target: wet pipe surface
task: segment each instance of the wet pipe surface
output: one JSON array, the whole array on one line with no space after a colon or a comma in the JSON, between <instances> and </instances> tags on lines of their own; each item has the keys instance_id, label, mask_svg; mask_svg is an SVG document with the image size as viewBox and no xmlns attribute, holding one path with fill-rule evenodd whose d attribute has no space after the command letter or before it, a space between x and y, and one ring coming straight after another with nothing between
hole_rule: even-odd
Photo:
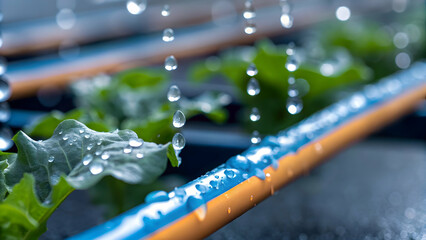
<instances>
[{"instance_id":1,"label":"wet pipe surface","mask_svg":"<svg viewBox=\"0 0 426 240\"><path fill-rule=\"evenodd\" d=\"M242 154L231 158L227 162L197 179L169 193L155 192L147 196L146 203L127 212L103 224L69 239L138 239L142 238L165 239L195 239L207 236L242 214L298 176L303 174L349 144L367 135L378 128L385 125L412 110L426 95L426 63L418 63L409 69L388 77L373 85L367 85L365 89L315 114L296 125L274 136L267 137L258 145L250 148Z\"/></svg>"}]
</instances>

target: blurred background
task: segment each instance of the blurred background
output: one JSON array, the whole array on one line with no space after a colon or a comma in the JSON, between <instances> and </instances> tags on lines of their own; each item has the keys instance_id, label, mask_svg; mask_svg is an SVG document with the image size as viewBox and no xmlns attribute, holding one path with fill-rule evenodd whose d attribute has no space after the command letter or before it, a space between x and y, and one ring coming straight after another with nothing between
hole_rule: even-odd
<instances>
[{"instance_id":1,"label":"blurred background","mask_svg":"<svg viewBox=\"0 0 426 240\"><path fill-rule=\"evenodd\" d=\"M48 139L58 123L67 118L76 119L99 131L110 131L120 128L133 129L143 139L159 143L169 142L175 131L171 126L171 115L176 107L184 110L188 120L182 131L188 143L182 152L182 163L179 168L169 167L158 181L148 186L130 186L120 182L125 199L119 203L104 199L117 194L117 190L108 187L113 179L104 179L94 190L74 192L53 216L42 239L61 239L82 231L141 203L145 194L158 189L169 190L201 175L251 146L257 138L275 134L329 105L394 73L409 68L415 61L424 61L426 54L425 28L426 9L424 0L384 0L368 1L328 0L324 1L302 0L253 0L183 0L179 1L109 0L76 1L72 0L2 0L0 7L0 60L1 80L10 84L11 98L0 106L0 147L4 150L16 151L10 138L20 129L37 139ZM212 235L209 239L426 239L426 104L422 103L414 112L346 150ZM252 62L258 71L256 78L260 94L253 96L248 92L249 76L245 72ZM182 93L182 101L177 106L167 101L167 89L172 84L177 85ZM170 55L176 58L175 71L165 71L163 65ZM285 65L293 60L297 70L293 72ZM294 76L295 82L287 81Z\"/></svg>"}]
</instances>

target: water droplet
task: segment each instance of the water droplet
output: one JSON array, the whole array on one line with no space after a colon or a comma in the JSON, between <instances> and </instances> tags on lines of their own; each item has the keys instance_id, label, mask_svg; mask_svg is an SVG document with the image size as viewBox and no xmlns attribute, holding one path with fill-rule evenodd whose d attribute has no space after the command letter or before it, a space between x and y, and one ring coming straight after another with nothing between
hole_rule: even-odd
<instances>
[{"instance_id":1,"label":"water droplet","mask_svg":"<svg viewBox=\"0 0 426 240\"><path fill-rule=\"evenodd\" d=\"M175 150L180 150L184 148L185 146L186 141L185 140L184 136L180 133L176 133L173 138L172 140L172 144Z\"/></svg>"},{"instance_id":2,"label":"water droplet","mask_svg":"<svg viewBox=\"0 0 426 240\"><path fill-rule=\"evenodd\" d=\"M251 140L252 144L256 144L260 143L261 139L260 135L258 131L253 131L251 138Z\"/></svg>"},{"instance_id":3,"label":"water droplet","mask_svg":"<svg viewBox=\"0 0 426 240\"><path fill-rule=\"evenodd\" d=\"M186 118L183 112L179 110L178 110L174 113L173 118L173 126L176 128L180 128L184 126L186 122Z\"/></svg>"},{"instance_id":4,"label":"water droplet","mask_svg":"<svg viewBox=\"0 0 426 240\"><path fill-rule=\"evenodd\" d=\"M81 129L79 131L80 134L84 133L84 131L85 130Z\"/></svg>"},{"instance_id":5,"label":"water droplet","mask_svg":"<svg viewBox=\"0 0 426 240\"><path fill-rule=\"evenodd\" d=\"M88 145L86 149L89 151L93 148L94 145L92 143L88 144Z\"/></svg>"},{"instance_id":6,"label":"water droplet","mask_svg":"<svg viewBox=\"0 0 426 240\"><path fill-rule=\"evenodd\" d=\"M337 8L335 14L337 19L341 21L347 21L351 16L351 12L349 8L345 6L341 6Z\"/></svg>"},{"instance_id":7,"label":"water droplet","mask_svg":"<svg viewBox=\"0 0 426 240\"><path fill-rule=\"evenodd\" d=\"M96 157L97 156L101 155L102 151L101 150L97 150L95 153Z\"/></svg>"},{"instance_id":8,"label":"water droplet","mask_svg":"<svg viewBox=\"0 0 426 240\"><path fill-rule=\"evenodd\" d=\"M84 137L84 138L89 139L90 137L90 135L89 134L85 134Z\"/></svg>"},{"instance_id":9,"label":"water droplet","mask_svg":"<svg viewBox=\"0 0 426 240\"><path fill-rule=\"evenodd\" d=\"M63 132L64 131L61 131L57 134L61 135Z\"/></svg>"},{"instance_id":10,"label":"water droplet","mask_svg":"<svg viewBox=\"0 0 426 240\"><path fill-rule=\"evenodd\" d=\"M228 207L227 212L229 215L231 212L231 207Z\"/></svg>"},{"instance_id":11,"label":"water droplet","mask_svg":"<svg viewBox=\"0 0 426 240\"><path fill-rule=\"evenodd\" d=\"M101 159L106 160L110 158L110 154L108 152L104 152L103 154L102 152Z\"/></svg>"},{"instance_id":12,"label":"water droplet","mask_svg":"<svg viewBox=\"0 0 426 240\"><path fill-rule=\"evenodd\" d=\"M10 119L11 113L9 105L7 102L4 102L0 103L0 122L6 122Z\"/></svg>"},{"instance_id":13,"label":"water droplet","mask_svg":"<svg viewBox=\"0 0 426 240\"><path fill-rule=\"evenodd\" d=\"M254 7L252 1L246 1L245 4L245 8L243 13L243 17L248 20L254 19L256 16L255 8Z\"/></svg>"},{"instance_id":14,"label":"water droplet","mask_svg":"<svg viewBox=\"0 0 426 240\"><path fill-rule=\"evenodd\" d=\"M147 203L160 202L169 200L168 194L164 191L154 191L150 193L145 197L145 203Z\"/></svg>"},{"instance_id":15,"label":"water droplet","mask_svg":"<svg viewBox=\"0 0 426 240\"><path fill-rule=\"evenodd\" d=\"M253 201L254 200L254 196L252 194L250 197L250 201Z\"/></svg>"},{"instance_id":16,"label":"water droplet","mask_svg":"<svg viewBox=\"0 0 426 240\"><path fill-rule=\"evenodd\" d=\"M211 180L209 183L212 188L219 189L219 185L218 181L214 180Z\"/></svg>"},{"instance_id":17,"label":"water droplet","mask_svg":"<svg viewBox=\"0 0 426 240\"><path fill-rule=\"evenodd\" d=\"M293 17L289 14L287 13L283 13L280 18L280 20L282 27L289 29L290 28L293 26Z\"/></svg>"},{"instance_id":18,"label":"water droplet","mask_svg":"<svg viewBox=\"0 0 426 240\"><path fill-rule=\"evenodd\" d=\"M147 5L147 0L128 0L126 5L128 12L132 14L133 15L137 15L142 13L146 9Z\"/></svg>"},{"instance_id":19,"label":"water droplet","mask_svg":"<svg viewBox=\"0 0 426 240\"><path fill-rule=\"evenodd\" d=\"M67 135L62 138L64 141L65 141L69 139L69 137Z\"/></svg>"},{"instance_id":20,"label":"water droplet","mask_svg":"<svg viewBox=\"0 0 426 240\"><path fill-rule=\"evenodd\" d=\"M183 200L184 196L185 198L186 193L184 189L179 188L175 188L174 191L175 196L180 200Z\"/></svg>"},{"instance_id":21,"label":"water droplet","mask_svg":"<svg viewBox=\"0 0 426 240\"><path fill-rule=\"evenodd\" d=\"M287 61L285 65L286 69L290 72L293 72L297 70L299 66L299 64L297 60L292 56L288 56L288 57Z\"/></svg>"},{"instance_id":22,"label":"water droplet","mask_svg":"<svg viewBox=\"0 0 426 240\"><path fill-rule=\"evenodd\" d=\"M173 29L169 28L166 28L163 32L162 40L165 42L170 42L174 40L174 33Z\"/></svg>"},{"instance_id":23,"label":"water droplet","mask_svg":"<svg viewBox=\"0 0 426 240\"><path fill-rule=\"evenodd\" d=\"M99 162L93 162L90 166L89 168L90 172L94 175L100 174L104 169L103 164Z\"/></svg>"},{"instance_id":24,"label":"water droplet","mask_svg":"<svg viewBox=\"0 0 426 240\"><path fill-rule=\"evenodd\" d=\"M138 159L142 159L144 157L143 153L137 153L136 156Z\"/></svg>"},{"instance_id":25,"label":"water droplet","mask_svg":"<svg viewBox=\"0 0 426 240\"><path fill-rule=\"evenodd\" d=\"M124 153L128 154L132 152L132 148L129 146L128 146L124 148L123 151Z\"/></svg>"},{"instance_id":26,"label":"water droplet","mask_svg":"<svg viewBox=\"0 0 426 240\"><path fill-rule=\"evenodd\" d=\"M201 196L189 196L187 200L186 206L191 213L193 211L199 221L203 221L204 220L207 213L207 206L204 200Z\"/></svg>"},{"instance_id":27,"label":"water droplet","mask_svg":"<svg viewBox=\"0 0 426 240\"><path fill-rule=\"evenodd\" d=\"M287 47L286 52L287 55L294 55L295 49L294 51L295 45L295 43L294 42L290 42Z\"/></svg>"},{"instance_id":28,"label":"water droplet","mask_svg":"<svg viewBox=\"0 0 426 240\"><path fill-rule=\"evenodd\" d=\"M252 108L250 115L250 120L254 122L255 122L261 119L259 118L261 117L259 111L255 106L254 108Z\"/></svg>"},{"instance_id":29,"label":"water droplet","mask_svg":"<svg viewBox=\"0 0 426 240\"><path fill-rule=\"evenodd\" d=\"M7 150L13 146L13 142L11 139L13 134L10 128L4 126L0 128L0 150L2 151Z\"/></svg>"},{"instance_id":30,"label":"water droplet","mask_svg":"<svg viewBox=\"0 0 426 240\"><path fill-rule=\"evenodd\" d=\"M169 56L165 59L165 63L164 65L166 70L169 71L176 70L178 66L176 58L172 55L170 56Z\"/></svg>"},{"instance_id":31,"label":"water droplet","mask_svg":"<svg viewBox=\"0 0 426 240\"><path fill-rule=\"evenodd\" d=\"M98 140L96 144L99 146L102 144L102 139Z\"/></svg>"},{"instance_id":32,"label":"water droplet","mask_svg":"<svg viewBox=\"0 0 426 240\"><path fill-rule=\"evenodd\" d=\"M132 138L130 139L129 140L129 146L134 147L139 147L143 145L144 141L142 139L136 138Z\"/></svg>"},{"instance_id":33,"label":"water droplet","mask_svg":"<svg viewBox=\"0 0 426 240\"><path fill-rule=\"evenodd\" d=\"M248 67L246 71L246 73L247 75L252 77L256 75L258 72L257 68L256 68L255 64L251 63Z\"/></svg>"},{"instance_id":34,"label":"water droplet","mask_svg":"<svg viewBox=\"0 0 426 240\"><path fill-rule=\"evenodd\" d=\"M208 187L202 184L196 184L195 187L199 192L203 193L207 192L208 188Z\"/></svg>"},{"instance_id":35,"label":"water droplet","mask_svg":"<svg viewBox=\"0 0 426 240\"><path fill-rule=\"evenodd\" d=\"M166 17L170 15L170 6L167 4L165 4L162 9L161 14L162 16Z\"/></svg>"},{"instance_id":36,"label":"water droplet","mask_svg":"<svg viewBox=\"0 0 426 240\"><path fill-rule=\"evenodd\" d=\"M170 102L174 102L178 101L181 97L181 92L179 88L175 85L171 85L173 86L170 86L169 91L168 89L167 97Z\"/></svg>"},{"instance_id":37,"label":"water droplet","mask_svg":"<svg viewBox=\"0 0 426 240\"><path fill-rule=\"evenodd\" d=\"M265 174L261 169L257 168L255 170L255 176L262 180L265 180L266 176Z\"/></svg>"},{"instance_id":38,"label":"water droplet","mask_svg":"<svg viewBox=\"0 0 426 240\"><path fill-rule=\"evenodd\" d=\"M255 78L251 78L248 83L247 88L247 92L250 96L254 96L259 94L260 92L260 87L258 82Z\"/></svg>"},{"instance_id":39,"label":"water droplet","mask_svg":"<svg viewBox=\"0 0 426 240\"><path fill-rule=\"evenodd\" d=\"M235 170L228 169L224 171L224 173L227 177L231 179L235 177L236 175L234 171Z\"/></svg>"},{"instance_id":40,"label":"water droplet","mask_svg":"<svg viewBox=\"0 0 426 240\"><path fill-rule=\"evenodd\" d=\"M251 21L247 21L245 26L244 31L245 33L251 35L249 34L254 34L256 31L256 25L255 23Z\"/></svg>"},{"instance_id":41,"label":"water droplet","mask_svg":"<svg viewBox=\"0 0 426 240\"><path fill-rule=\"evenodd\" d=\"M299 94L299 92L296 86L297 85L292 84L294 85L289 85L288 91L288 95L291 97L297 97Z\"/></svg>"},{"instance_id":42,"label":"water droplet","mask_svg":"<svg viewBox=\"0 0 426 240\"><path fill-rule=\"evenodd\" d=\"M294 98L288 98L287 101L286 107L288 112L293 115L300 113L303 108L303 105L302 100L296 97Z\"/></svg>"},{"instance_id":43,"label":"water droplet","mask_svg":"<svg viewBox=\"0 0 426 240\"><path fill-rule=\"evenodd\" d=\"M85 165L85 166L89 164L93 159L93 156L90 154L88 154L84 156L82 160L83 165Z\"/></svg>"},{"instance_id":44,"label":"water droplet","mask_svg":"<svg viewBox=\"0 0 426 240\"><path fill-rule=\"evenodd\" d=\"M51 156L49 156L48 161L50 163L54 162L55 158L53 155Z\"/></svg>"},{"instance_id":45,"label":"water droplet","mask_svg":"<svg viewBox=\"0 0 426 240\"><path fill-rule=\"evenodd\" d=\"M9 81L7 80L5 76L0 76L0 102L3 102L10 98L10 94L11 96Z\"/></svg>"},{"instance_id":46,"label":"water droplet","mask_svg":"<svg viewBox=\"0 0 426 240\"><path fill-rule=\"evenodd\" d=\"M66 30L70 29L74 27L76 21L76 17L75 14L72 9L66 8L64 8L60 10L59 11L56 15L56 22L58 26L62 29Z\"/></svg>"}]
</instances>

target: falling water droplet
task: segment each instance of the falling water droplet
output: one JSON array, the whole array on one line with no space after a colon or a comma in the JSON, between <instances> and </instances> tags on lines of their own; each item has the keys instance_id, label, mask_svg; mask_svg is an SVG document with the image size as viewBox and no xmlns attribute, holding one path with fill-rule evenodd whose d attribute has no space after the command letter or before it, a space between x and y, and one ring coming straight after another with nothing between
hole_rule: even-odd
<instances>
[{"instance_id":1,"label":"falling water droplet","mask_svg":"<svg viewBox=\"0 0 426 240\"><path fill-rule=\"evenodd\" d=\"M256 15L255 9L251 0L249 0L245 2L245 8L243 13L243 17L247 20L255 19Z\"/></svg>"},{"instance_id":2,"label":"falling water droplet","mask_svg":"<svg viewBox=\"0 0 426 240\"><path fill-rule=\"evenodd\" d=\"M176 58L172 55L170 56L168 56L165 60L165 65L164 65L166 70L169 71L176 70L178 66Z\"/></svg>"},{"instance_id":3,"label":"falling water droplet","mask_svg":"<svg viewBox=\"0 0 426 240\"><path fill-rule=\"evenodd\" d=\"M257 68L256 68L255 64L251 63L248 67L246 71L246 73L247 75L252 77L256 75L258 72Z\"/></svg>"},{"instance_id":4,"label":"falling water droplet","mask_svg":"<svg viewBox=\"0 0 426 240\"><path fill-rule=\"evenodd\" d=\"M5 77L6 76L0 76L0 102L3 102L7 100L10 96L11 95L9 82L8 81Z\"/></svg>"},{"instance_id":5,"label":"falling water droplet","mask_svg":"<svg viewBox=\"0 0 426 240\"><path fill-rule=\"evenodd\" d=\"M290 42L287 47L286 52L287 55L294 55L295 49L294 51L295 45L295 43L294 42Z\"/></svg>"},{"instance_id":6,"label":"falling water droplet","mask_svg":"<svg viewBox=\"0 0 426 240\"><path fill-rule=\"evenodd\" d=\"M49 156L48 161L50 163L54 162L55 158L53 155L51 156Z\"/></svg>"},{"instance_id":7,"label":"falling water droplet","mask_svg":"<svg viewBox=\"0 0 426 240\"><path fill-rule=\"evenodd\" d=\"M138 147L143 146L141 145L145 142L141 139L137 138L133 138L129 139L129 145L132 147Z\"/></svg>"},{"instance_id":8,"label":"falling water droplet","mask_svg":"<svg viewBox=\"0 0 426 240\"><path fill-rule=\"evenodd\" d=\"M256 144L260 143L261 139L260 135L258 131L253 131L251 138L251 140L252 144Z\"/></svg>"},{"instance_id":9,"label":"falling water droplet","mask_svg":"<svg viewBox=\"0 0 426 240\"><path fill-rule=\"evenodd\" d=\"M84 156L82 160L83 165L85 165L85 166L89 164L93 159L93 156L90 154L88 154Z\"/></svg>"},{"instance_id":10,"label":"falling water droplet","mask_svg":"<svg viewBox=\"0 0 426 240\"><path fill-rule=\"evenodd\" d=\"M174 40L174 33L173 29L169 28L166 28L163 32L162 40L165 42L170 42Z\"/></svg>"},{"instance_id":11,"label":"falling water droplet","mask_svg":"<svg viewBox=\"0 0 426 240\"><path fill-rule=\"evenodd\" d=\"M10 119L11 113L9 105L7 102L4 102L0 103L0 122L6 122Z\"/></svg>"},{"instance_id":12,"label":"falling water droplet","mask_svg":"<svg viewBox=\"0 0 426 240\"><path fill-rule=\"evenodd\" d=\"M260 92L260 87L258 82L255 78L251 78L248 83L247 88L247 92L250 96L254 96L259 94Z\"/></svg>"},{"instance_id":13,"label":"falling water droplet","mask_svg":"<svg viewBox=\"0 0 426 240\"><path fill-rule=\"evenodd\" d=\"M231 179L235 177L236 175L234 171L235 170L229 169L228 169L224 171L224 173L227 177Z\"/></svg>"},{"instance_id":14,"label":"falling water droplet","mask_svg":"<svg viewBox=\"0 0 426 240\"><path fill-rule=\"evenodd\" d=\"M255 176L262 180L265 180L266 176L265 174L261 169L257 168L255 170Z\"/></svg>"},{"instance_id":15,"label":"falling water droplet","mask_svg":"<svg viewBox=\"0 0 426 240\"><path fill-rule=\"evenodd\" d=\"M145 203L147 203L160 202L169 200L168 194L164 191L154 191L150 193L145 197Z\"/></svg>"},{"instance_id":16,"label":"falling water droplet","mask_svg":"<svg viewBox=\"0 0 426 240\"><path fill-rule=\"evenodd\" d=\"M185 146L186 141L185 140L184 136L180 133L176 133L173 138L172 140L172 144L175 150L180 150L184 148Z\"/></svg>"},{"instance_id":17,"label":"falling water droplet","mask_svg":"<svg viewBox=\"0 0 426 240\"><path fill-rule=\"evenodd\" d=\"M286 13L282 13L281 18L280 16L280 20L282 27L289 29L290 28L293 26L293 18L290 14Z\"/></svg>"},{"instance_id":18,"label":"falling water droplet","mask_svg":"<svg viewBox=\"0 0 426 240\"><path fill-rule=\"evenodd\" d=\"M169 91L168 89L167 97L170 102L174 102L178 101L181 97L181 92L179 88L175 85L171 85L173 86L170 86Z\"/></svg>"},{"instance_id":19,"label":"falling water droplet","mask_svg":"<svg viewBox=\"0 0 426 240\"><path fill-rule=\"evenodd\" d=\"M103 164L99 162L95 161L97 162L92 162L89 168L90 172L94 175L100 174L104 169Z\"/></svg>"},{"instance_id":20,"label":"falling water droplet","mask_svg":"<svg viewBox=\"0 0 426 240\"><path fill-rule=\"evenodd\" d=\"M13 142L11 139L13 134L10 128L4 126L0 128L0 150L2 151L7 150L13 146Z\"/></svg>"},{"instance_id":21,"label":"falling water droplet","mask_svg":"<svg viewBox=\"0 0 426 240\"><path fill-rule=\"evenodd\" d=\"M167 4L165 4L162 9L161 14L162 16L166 17L170 15L170 6Z\"/></svg>"},{"instance_id":22,"label":"falling water droplet","mask_svg":"<svg viewBox=\"0 0 426 240\"><path fill-rule=\"evenodd\" d=\"M287 61L285 65L286 69L290 72L293 72L297 70L299 66L299 65L298 61L294 57L290 55L290 57L289 55Z\"/></svg>"},{"instance_id":23,"label":"falling water droplet","mask_svg":"<svg viewBox=\"0 0 426 240\"><path fill-rule=\"evenodd\" d=\"M138 159L142 159L144 157L143 153L137 153L136 156Z\"/></svg>"},{"instance_id":24,"label":"falling water droplet","mask_svg":"<svg viewBox=\"0 0 426 240\"><path fill-rule=\"evenodd\" d=\"M193 211L199 221L203 221L205 219L207 212L207 206L202 196L189 196L186 203L187 209L191 212Z\"/></svg>"},{"instance_id":25,"label":"falling water droplet","mask_svg":"<svg viewBox=\"0 0 426 240\"><path fill-rule=\"evenodd\" d=\"M123 148L123 152L127 154L131 153L132 152L132 148L130 146L126 146L128 147Z\"/></svg>"},{"instance_id":26,"label":"falling water droplet","mask_svg":"<svg viewBox=\"0 0 426 240\"><path fill-rule=\"evenodd\" d=\"M250 120L254 122L259 121L261 116L258 109L255 107L253 108L252 109L250 115Z\"/></svg>"},{"instance_id":27,"label":"falling water droplet","mask_svg":"<svg viewBox=\"0 0 426 240\"><path fill-rule=\"evenodd\" d=\"M92 143L88 144L88 145L86 149L89 151L93 148L94 145Z\"/></svg>"},{"instance_id":28,"label":"falling water droplet","mask_svg":"<svg viewBox=\"0 0 426 240\"><path fill-rule=\"evenodd\" d=\"M251 21L247 21L245 26L244 31L245 33L251 35L249 34L254 34L256 31L256 25L255 23Z\"/></svg>"},{"instance_id":29,"label":"falling water droplet","mask_svg":"<svg viewBox=\"0 0 426 240\"><path fill-rule=\"evenodd\" d=\"M290 97L292 98L288 98L287 101L286 107L288 112L293 115L300 113L303 108L303 105L302 100L296 97Z\"/></svg>"},{"instance_id":30,"label":"falling water droplet","mask_svg":"<svg viewBox=\"0 0 426 240\"><path fill-rule=\"evenodd\" d=\"M136 15L140 14L144 11L145 11L147 4L147 0L128 0L126 5L128 12L132 14L132 15Z\"/></svg>"},{"instance_id":31,"label":"falling water droplet","mask_svg":"<svg viewBox=\"0 0 426 240\"><path fill-rule=\"evenodd\" d=\"M110 154L108 152L104 152L103 154L102 152L101 159L106 160L110 158Z\"/></svg>"},{"instance_id":32,"label":"falling water droplet","mask_svg":"<svg viewBox=\"0 0 426 240\"><path fill-rule=\"evenodd\" d=\"M180 128L184 126L186 122L186 118L183 112L179 110L177 110L173 116L173 126L176 128Z\"/></svg>"},{"instance_id":33,"label":"falling water droplet","mask_svg":"<svg viewBox=\"0 0 426 240\"><path fill-rule=\"evenodd\" d=\"M291 97L297 97L299 94L299 92L296 86L297 85L291 84L293 85L289 85L288 91L288 95Z\"/></svg>"}]
</instances>

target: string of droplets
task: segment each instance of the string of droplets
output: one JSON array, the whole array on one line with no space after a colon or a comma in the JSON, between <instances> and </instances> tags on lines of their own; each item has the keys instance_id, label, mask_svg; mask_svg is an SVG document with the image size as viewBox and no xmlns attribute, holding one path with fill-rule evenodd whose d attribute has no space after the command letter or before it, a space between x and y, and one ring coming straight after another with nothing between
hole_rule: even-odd
<instances>
[{"instance_id":1,"label":"string of droplets","mask_svg":"<svg viewBox=\"0 0 426 240\"><path fill-rule=\"evenodd\" d=\"M0 129L0 150L4 151L12 147L13 143L11 139L13 134L11 129L4 123L10 119L10 108L8 103L6 102L9 98L11 94L9 82L6 77L5 74L7 70L7 61L4 57L0 56L0 122L2 123ZM3 47L4 39L1 30L2 30L1 26L3 21L3 15L0 11L0 48Z\"/></svg>"},{"instance_id":2,"label":"string of droplets","mask_svg":"<svg viewBox=\"0 0 426 240\"><path fill-rule=\"evenodd\" d=\"M250 77L251 77L247 85L247 91L248 95L253 96L257 96L260 92L260 86L256 78L254 77L257 75L258 71L254 63L251 63L248 67L246 71L246 74ZM249 117L249 121L256 122L260 120L261 116L259 111L258 108L254 107L251 110ZM256 129L252 134L251 139L252 144L256 144L260 142L261 138L259 133Z\"/></svg>"},{"instance_id":3,"label":"string of droplets","mask_svg":"<svg viewBox=\"0 0 426 240\"><path fill-rule=\"evenodd\" d=\"M288 98L286 104L286 108L289 113L293 115L300 113L303 108L303 103L301 98L300 97L300 92L296 84L296 80L293 73L299 68L299 63L295 55L295 47L294 43L290 43L287 48L286 51L287 57L287 61L285 65L286 68L289 72L288 85L289 83L288 92L287 90Z\"/></svg>"},{"instance_id":4,"label":"string of droplets","mask_svg":"<svg viewBox=\"0 0 426 240\"><path fill-rule=\"evenodd\" d=\"M292 9L290 4L288 0L280 0L281 12L280 20L282 27L286 28L287 29L291 28L293 25L293 17L291 13Z\"/></svg>"},{"instance_id":5,"label":"string of droplets","mask_svg":"<svg viewBox=\"0 0 426 240\"><path fill-rule=\"evenodd\" d=\"M256 15L255 9L253 5L253 0L246 0L245 3L243 15L243 17L245 20L245 24L244 31L245 33L250 35L255 33L257 28L256 27L255 19Z\"/></svg>"},{"instance_id":6,"label":"string of droplets","mask_svg":"<svg viewBox=\"0 0 426 240\"><path fill-rule=\"evenodd\" d=\"M184 113L180 110L176 110L173 116L172 124L174 128L178 129L183 127L186 122L186 118ZM180 151L185 147L186 141L183 135L178 132L173 136L172 141L173 148L178 152ZM171 85L167 93L167 97L168 101L172 103L178 101L181 97L181 92L177 85ZM176 70L178 66L176 58L172 55L165 58L164 68L168 71L172 71ZM167 43L168 42L172 42L174 39L174 31L170 28L166 28L163 32L162 40ZM166 4L163 7L161 14L164 18L170 15L170 6Z\"/></svg>"}]
</instances>

